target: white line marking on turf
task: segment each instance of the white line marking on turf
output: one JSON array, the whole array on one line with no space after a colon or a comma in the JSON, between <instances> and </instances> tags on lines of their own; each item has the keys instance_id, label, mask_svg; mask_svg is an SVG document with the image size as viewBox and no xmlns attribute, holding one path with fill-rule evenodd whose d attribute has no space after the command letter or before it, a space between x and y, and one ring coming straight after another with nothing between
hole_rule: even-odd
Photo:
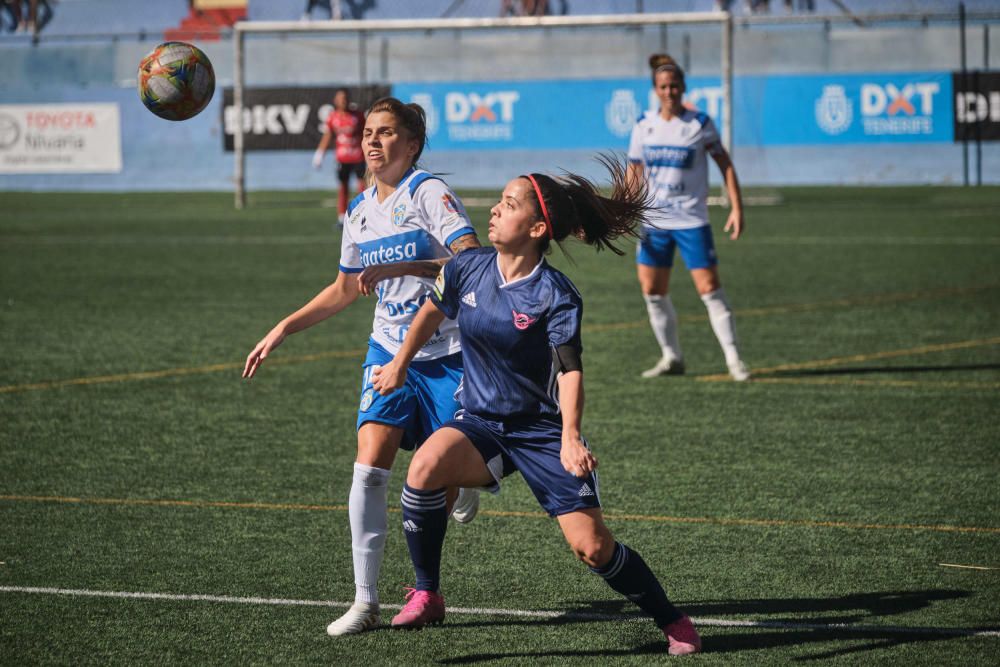
<instances>
[{"instance_id":1,"label":"white line marking on turf","mask_svg":"<svg viewBox=\"0 0 1000 667\"><path fill-rule=\"evenodd\" d=\"M829 236L758 236L748 238L741 242L750 244L787 245L885 245L898 246L902 245L921 246L972 245L1000 245L1000 237L938 236L845 236L841 237Z\"/></svg>"},{"instance_id":2,"label":"white line marking on turf","mask_svg":"<svg viewBox=\"0 0 1000 667\"><path fill-rule=\"evenodd\" d=\"M757 195L749 194L742 197L744 206L772 206L780 204L784 201L780 194L761 194ZM464 206L468 208L479 207L493 207L497 202L499 197L483 197L469 196L460 198ZM709 196L706 203L710 206L722 206L728 208L729 205L727 197L715 196Z\"/></svg>"},{"instance_id":3,"label":"white line marking on turf","mask_svg":"<svg viewBox=\"0 0 1000 667\"><path fill-rule=\"evenodd\" d=\"M339 235L331 233L312 235L241 236L233 235L195 235L183 236L126 234L90 235L0 235L0 242L11 244L36 245L99 245L103 246L140 245L174 246L185 245L264 245L269 246L294 245L339 244ZM985 246L1000 245L1000 237L940 236L910 236L906 237L878 236L753 236L742 240L740 244L761 245L837 246L865 245L870 246Z\"/></svg>"},{"instance_id":4,"label":"white line marking on turf","mask_svg":"<svg viewBox=\"0 0 1000 667\"><path fill-rule=\"evenodd\" d=\"M220 595L109 591L39 587L0 586L0 592L34 594L127 599L211 602L237 604L281 606L301 606L349 608L353 603L336 601L232 596ZM694 617L695 624L707 626L781 629L855 633L952 636L959 637L1000 637L1000 630L979 630L964 628L947 628L862 625L854 625L839 623L799 623L784 621L737 620ZM525 610L507 609L455 607L448 606L447 610L450 614L484 616L506 616L528 618L608 621L647 620L637 615L603 614L590 612ZM398 604L381 604L382 609L398 610L403 606Z\"/></svg>"},{"instance_id":5,"label":"white line marking on turf","mask_svg":"<svg viewBox=\"0 0 1000 667\"><path fill-rule=\"evenodd\" d=\"M254 236L200 236L114 235L20 235L0 236L0 241L13 244L55 245L238 245L294 245L339 244L339 238L331 233L320 235Z\"/></svg>"}]
</instances>

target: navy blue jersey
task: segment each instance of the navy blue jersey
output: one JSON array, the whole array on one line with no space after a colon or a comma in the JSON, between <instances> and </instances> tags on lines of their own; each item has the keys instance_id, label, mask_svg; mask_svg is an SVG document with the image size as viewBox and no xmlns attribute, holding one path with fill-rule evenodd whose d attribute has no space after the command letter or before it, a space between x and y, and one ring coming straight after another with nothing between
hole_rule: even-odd
<instances>
[{"instance_id":1,"label":"navy blue jersey","mask_svg":"<svg viewBox=\"0 0 1000 667\"><path fill-rule=\"evenodd\" d=\"M439 276L431 298L447 317L458 321L465 373L462 383L460 399L464 409L473 414L497 418L559 413L557 378L552 359L552 347L568 345L582 351L580 332L583 300L569 278L541 260L529 276L506 284L500 271L497 251L490 247L461 252L447 263Z\"/></svg>"}]
</instances>

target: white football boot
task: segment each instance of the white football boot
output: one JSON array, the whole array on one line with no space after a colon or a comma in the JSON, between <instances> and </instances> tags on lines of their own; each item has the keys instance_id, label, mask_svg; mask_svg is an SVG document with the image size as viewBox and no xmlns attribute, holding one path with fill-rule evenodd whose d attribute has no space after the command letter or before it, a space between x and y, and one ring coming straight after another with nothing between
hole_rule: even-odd
<instances>
[{"instance_id":1,"label":"white football boot","mask_svg":"<svg viewBox=\"0 0 1000 667\"><path fill-rule=\"evenodd\" d=\"M342 616L328 625L327 634L331 636L338 636L356 634L372 629L380 625L380 612L378 604L371 604L356 602Z\"/></svg>"},{"instance_id":2,"label":"white football boot","mask_svg":"<svg viewBox=\"0 0 1000 667\"><path fill-rule=\"evenodd\" d=\"M661 357L657 364L641 373L642 378L651 378L663 375L683 375L685 372L685 366L682 359L674 358Z\"/></svg>"},{"instance_id":3,"label":"white football boot","mask_svg":"<svg viewBox=\"0 0 1000 667\"><path fill-rule=\"evenodd\" d=\"M472 521L478 512L480 501L480 493L478 489L460 488L452 511L451 516L455 521L462 524L466 524Z\"/></svg>"},{"instance_id":4,"label":"white football boot","mask_svg":"<svg viewBox=\"0 0 1000 667\"><path fill-rule=\"evenodd\" d=\"M749 369L743 361L739 360L731 364L728 364L729 373L734 381L739 382L743 382L749 380L751 376Z\"/></svg>"}]
</instances>

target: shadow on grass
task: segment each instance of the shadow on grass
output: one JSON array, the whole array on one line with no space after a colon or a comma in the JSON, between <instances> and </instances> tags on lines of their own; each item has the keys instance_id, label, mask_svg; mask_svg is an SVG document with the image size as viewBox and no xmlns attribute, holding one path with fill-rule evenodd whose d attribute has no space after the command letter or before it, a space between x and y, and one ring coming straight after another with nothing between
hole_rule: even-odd
<instances>
[{"instance_id":1,"label":"shadow on grass","mask_svg":"<svg viewBox=\"0 0 1000 667\"><path fill-rule=\"evenodd\" d=\"M887 626L884 631L873 626L883 624L886 618L926 608L939 601L965 598L972 594L959 590L927 590L852 594L834 598L799 598L752 600L694 601L683 605L683 612L695 617L748 616L762 625L733 628L727 626L724 634L713 633L704 639L703 652L719 654L822 643L841 642L844 646L797 658L801 660L816 660L889 648L911 643L931 642L952 639L962 635L944 629L938 633L929 628L911 628ZM642 618L626 600L581 602L560 617L544 619L516 619L458 622L447 622L449 628L505 626L549 626L598 622L603 623ZM478 653L440 660L440 664L465 664L515 658L571 658L658 655L666 655L666 642L658 641L609 650L552 650ZM865 621L871 623L863 630L825 627L836 624L858 624ZM975 630L994 630L998 628L978 628Z\"/></svg>"},{"instance_id":2,"label":"shadow on grass","mask_svg":"<svg viewBox=\"0 0 1000 667\"><path fill-rule=\"evenodd\" d=\"M1000 364L996 363L955 365L941 366L921 365L899 366L860 367L849 367L777 371L767 374L768 377L804 377L827 376L883 374L902 373L938 373L995 370L1000 370Z\"/></svg>"},{"instance_id":3,"label":"shadow on grass","mask_svg":"<svg viewBox=\"0 0 1000 667\"><path fill-rule=\"evenodd\" d=\"M709 601L689 602L684 605L684 611L692 616L747 615L760 616L791 613L797 614L822 613L822 618L814 620L798 617L797 622L836 623L856 623L863 620L906 613L928 607L935 601L965 598L972 595L966 591L952 590L931 590L927 591L911 591L864 593L851 594L836 598L802 598L726 601Z\"/></svg>"}]
</instances>

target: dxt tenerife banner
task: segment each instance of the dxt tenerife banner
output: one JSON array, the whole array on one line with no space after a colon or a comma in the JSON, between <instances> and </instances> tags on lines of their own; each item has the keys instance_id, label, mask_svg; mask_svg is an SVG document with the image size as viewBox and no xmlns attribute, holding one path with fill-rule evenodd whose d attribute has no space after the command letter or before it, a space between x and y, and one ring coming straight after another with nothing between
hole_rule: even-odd
<instances>
[{"instance_id":1,"label":"dxt tenerife banner","mask_svg":"<svg viewBox=\"0 0 1000 667\"><path fill-rule=\"evenodd\" d=\"M773 146L953 142L952 72L945 72L743 76L734 80L734 142L738 145ZM640 113L660 107L647 78L625 79L481 82L443 82L395 85L392 93L400 99L420 103L427 111L429 147L440 150L526 149L625 149L633 126ZM719 77L688 77L685 103L706 112L719 124L722 112L722 89Z\"/></svg>"}]
</instances>

